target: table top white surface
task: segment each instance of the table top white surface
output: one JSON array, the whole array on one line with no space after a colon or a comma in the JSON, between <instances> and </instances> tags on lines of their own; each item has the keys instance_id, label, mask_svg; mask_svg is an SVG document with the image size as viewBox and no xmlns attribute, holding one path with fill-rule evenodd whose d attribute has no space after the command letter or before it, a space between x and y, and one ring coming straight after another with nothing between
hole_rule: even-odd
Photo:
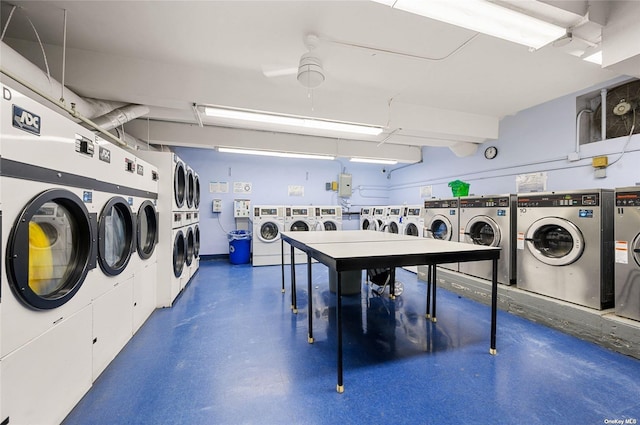
<instances>
[{"instance_id":1,"label":"table top white surface","mask_svg":"<svg viewBox=\"0 0 640 425\"><path fill-rule=\"evenodd\" d=\"M328 231L282 232L282 234L290 238L305 244L316 243L331 243L354 242L382 242L404 240L414 240L419 238L414 236L383 232L366 230L346 230L344 231Z\"/></svg>"}]
</instances>

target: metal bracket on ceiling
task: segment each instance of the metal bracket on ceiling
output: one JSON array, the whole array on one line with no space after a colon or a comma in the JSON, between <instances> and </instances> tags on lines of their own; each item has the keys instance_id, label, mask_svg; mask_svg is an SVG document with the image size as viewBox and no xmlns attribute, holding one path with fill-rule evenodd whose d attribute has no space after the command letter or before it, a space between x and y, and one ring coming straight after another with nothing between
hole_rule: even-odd
<instances>
[{"instance_id":1,"label":"metal bracket on ceiling","mask_svg":"<svg viewBox=\"0 0 640 425\"><path fill-rule=\"evenodd\" d=\"M195 119L196 117L196 122L198 123L199 127L203 127L203 122L198 109L198 105L196 103L192 103L192 109L194 113Z\"/></svg>"}]
</instances>

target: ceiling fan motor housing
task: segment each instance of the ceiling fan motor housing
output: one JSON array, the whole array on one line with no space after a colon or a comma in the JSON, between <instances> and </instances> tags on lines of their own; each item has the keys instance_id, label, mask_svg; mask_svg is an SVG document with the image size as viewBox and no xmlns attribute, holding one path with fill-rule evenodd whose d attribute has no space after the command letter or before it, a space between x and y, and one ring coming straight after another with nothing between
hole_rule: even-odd
<instances>
[{"instance_id":1,"label":"ceiling fan motor housing","mask_svg":"<svg viewBox=\"0 0 640 425\"><path fill-rule=\"evenodd\" d=\"M302 85L308 88L313 88L317 87L324 82L325 76L320 59L315 56L310 52L309 52L301 56L298 70L297 79Z\"/></svg>"}]
</instances>

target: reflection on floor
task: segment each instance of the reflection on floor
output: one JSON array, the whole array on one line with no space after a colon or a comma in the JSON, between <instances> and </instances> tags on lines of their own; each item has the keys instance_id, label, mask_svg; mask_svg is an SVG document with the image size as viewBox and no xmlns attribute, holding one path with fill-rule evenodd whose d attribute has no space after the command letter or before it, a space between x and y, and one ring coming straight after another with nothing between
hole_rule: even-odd
<instances>
[{"instance_id":1,"label":"reflection on floor","mask_svg":"<svg viewBox=\"0 0 640 425\"><path fill-rule=\"evenodd\" d=\"M201 263L200 271L172 309L157 310L93 386L91 390L68 417L64 424L337 424L433 424L437 423L478 424L602 424L609 420L640 419L640 362L503 312L498 313L498 355L489 355L490 308L440 289L438 293L438 323L424 320L426 288L412 273L397 268L398 279L404 283L404 293L394 301L373 295L365 285L361 294L344 298L344 336L345 394L335 392L335 296L328 289L328 272L322 264L313 264L314 344L307 344L307 315L306 266L298 266L298 315L290 311L290 293L281 294L280 266L257 267L215 261Z\"/></svg>"}]
</instances>

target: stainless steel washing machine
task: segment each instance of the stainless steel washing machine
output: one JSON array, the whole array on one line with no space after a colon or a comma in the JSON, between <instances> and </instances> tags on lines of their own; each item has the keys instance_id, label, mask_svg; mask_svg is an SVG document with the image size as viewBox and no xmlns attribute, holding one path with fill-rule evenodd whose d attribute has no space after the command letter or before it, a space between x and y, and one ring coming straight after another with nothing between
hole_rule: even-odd
<instances>
[{"instance_id":1,"label":"stainless steel washing machine","mask_svg":"<svg viewBox=\"0 0 640 425\"><path fill-rule=\"evenodd\" d=\"M516 274L515 247L516 225L515 215L516 209L516 195L512 194L459 198L460 218L459 241L468 243L503 248L498 264L498 282L507 285L515 283ZM485 261L459 263L460 272L488 280L492 279L492 263Z\"/></svg>"},{"instance_id":2,"label":"stainless steel washing machine","mask_svg":"<svg viewBox=\"0 0 640 425\"><path fill-rule=\"evenodd\" d=\"M640 186L634 187L620 188L615 190L615 211L614 224L615 246L615 311L617 315L640 321Z\"/></svg>"},{"instance_id":3,"label":"stainless steel washing machine","mask_svg":"<svg viewBox=\"0 0 640 425\"><path fill-rule=\"evenodd\" d=\"M423 236L427 238L459 242L459 198L444 198L440 199L428 200L424 201L424 220L425 226ZM454 271L459 271L458 263L446 263L437 266Z\"/></svg>"},{"instance_id":4,"label":"stainless steel washing machine","mask_svg":"<svg viewBox=\"0 0 640 425\"><path fill-rule=\"evenodd\" d=\"M614 192L611 190L596 189L567 192L554 192L523 194L518 195L517 228L517 284L519 288L596 309L613 308L614 295L613 262L614 249L613 242L613 210Z\"/></svg>"}]
</instances>

